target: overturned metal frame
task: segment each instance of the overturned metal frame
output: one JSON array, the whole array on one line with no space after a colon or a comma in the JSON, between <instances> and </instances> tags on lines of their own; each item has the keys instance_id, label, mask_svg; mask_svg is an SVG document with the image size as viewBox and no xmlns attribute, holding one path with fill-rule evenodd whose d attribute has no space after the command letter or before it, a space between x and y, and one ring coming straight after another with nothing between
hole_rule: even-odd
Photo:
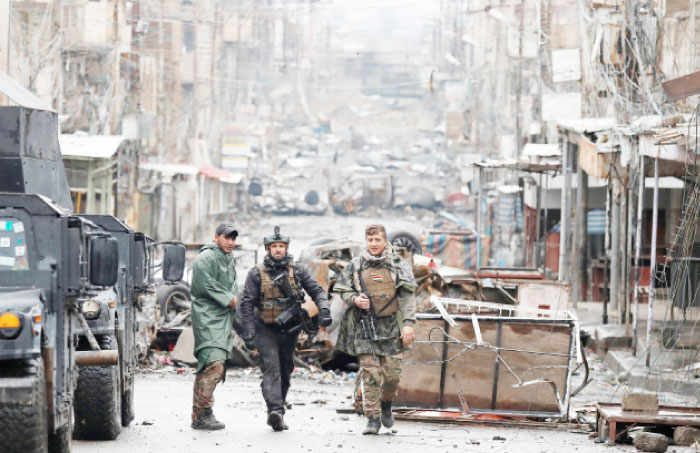
<instances>
[{"instance_id":1,"label":"overturned metal frame","mask_svg":"<svg viewBox=\"0 0 700 453\"><path fill-rule=\"evenodd\" d=\"M571 312L549 310L483 302L433 297L431 300L440 314L419 314L416 326L418 336L413 351L406 353L404 376L396 401L398 407L417 409L451 409L473 414L485 413L534 417L567 419L571 388L571 377L575 365L583 362L580 346L578 318ZM554 345L534 346L510 344L524 332L522 339L535 338L541 341L539 330L546 331L557 335L557 343L561 350L556 350ZM473 310L471 315L454 315L449 313L449 307L456 305ZM502 316L518 309L533 315L526 317ZM536 387L543 384L552 390L545 391ZM488 310L490 315L478 315L480 310Z\"/></svg>"}]
</instances>

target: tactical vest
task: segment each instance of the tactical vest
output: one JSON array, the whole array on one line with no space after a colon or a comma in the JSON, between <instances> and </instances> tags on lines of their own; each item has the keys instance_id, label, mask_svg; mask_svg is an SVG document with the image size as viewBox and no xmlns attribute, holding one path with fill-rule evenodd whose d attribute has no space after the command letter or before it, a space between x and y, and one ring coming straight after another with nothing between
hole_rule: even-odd
<instances>
[{"instance_id":1,"label":"tactical vest","mask_svg":"<svg viewBox=\"0 0 700 453\"><path fill-rule=\"evenodd\" d=\"M369 267L360 272L363 281L371 298L373 304L375 317L385 317L393 315L398 311L398 304L397 293L394 280L392 277L390 269L384 267L378 268ZM359 277L357 272L355 272L355 288L360 289Z\"/></svg>"},{"instance_id":2,"label":"tactical vest","mask_svg":"<svg viewBox=\"0 0 700 453\"><path fill-rule=\"evenodd\" d=\"M286 310L291 307L291 303L283 302L280 300L284 297L279 289L274 284L273 280L265 269L264 265L257 265L261 278L261 289L262 297L260 315L265 324L272 324L278 316ZM296 289L296 283L294 277L294 264L288 266L288 276L291 287Z\"/></svg>"}]
</instances>

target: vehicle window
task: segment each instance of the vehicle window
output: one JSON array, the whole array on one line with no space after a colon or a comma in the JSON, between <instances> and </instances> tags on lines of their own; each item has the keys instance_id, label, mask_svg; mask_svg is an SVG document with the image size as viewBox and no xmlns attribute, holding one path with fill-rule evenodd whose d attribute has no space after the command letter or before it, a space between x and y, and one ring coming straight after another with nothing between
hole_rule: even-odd
<instances>
[{"instance_id":1,"label":"vehicle window","mask_svg":"<svg viewBox=\"0 0 700 453\"><path fill-rule=\"evenodd\" d=\"M28 252L26 240L25 227L24 223L15 218L0 218L0 271L15 270L29 270Z\"/></svg>"}]
</instances>

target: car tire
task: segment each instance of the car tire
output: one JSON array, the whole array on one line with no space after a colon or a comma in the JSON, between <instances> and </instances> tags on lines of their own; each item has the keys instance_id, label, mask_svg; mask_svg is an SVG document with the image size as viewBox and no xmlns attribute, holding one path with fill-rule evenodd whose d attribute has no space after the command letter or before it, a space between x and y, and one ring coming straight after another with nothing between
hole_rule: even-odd
<instances>
[{"instance_id":1,"label":"car tire","mask_svg":"<svg viewBox=\"0 0 700 453\"><path fill-rule=\"evenodd\" d=\"M133 377L128 387L122 394L122 417L121 421L123 427L128 427L130 423L134 420L135 416L134 401L134 382Z\"/></svg>"},{"instance_id":2,"label":"car tire","mask_svg":"<svg viewBox=\"0 0 700 453\"><path fill-rule=\"evenodd\" d=\"M34 453L46 453L48 449L48 426L46 396L46 385L43 361L40 357L23 363L12 364L0 372L0 376L9 378L33 375L34 379L30 404L0 404L0 438L6 451L12 451Z\"/></svg>"},{"instance_id":3,"label":"car tire","mask_svg":"<svg viewBox=\"0 0 700 453\"><path fill-rule=\"evenodd\" d=\"M74 402L75 426L73 438L87 440L115 440L121 432L122 424L122 412L121 403L122 399L120 381L120 365L106 366L85 366L79 368L78 383L75 393ZM112 336L99 337L100 346L103 350L116 349L117 345L116 338Z\"/></svg>"},{"instance_id":4,"label":"car tire","mask_svg":"<svg viewBox=\"0 0 700 453\"><path fill-rule=\"evenodd\" d=\"M420 242L416 236L408 232L404 231L400 231L396 232L389 233L388 241L395 247L404 247L414 254L422 255L422 247Z\"/></svg>"},{"instance_id":5,"label":"car tire","mask_svg":"<svg viewBox=\"0 0 700 453\"><path fill-rule=\"evenodd\" d=\"M189 287L181 283L174 285L162 285L157 288L157 301L160 312L159 315L158 325L161 326L165 325L170 319L168 315L168 308L175 297L183 301L191 301L191 295Z\"/></svg>"},{"instance_id":6,"label":"car tire","mask_svg":"<svg viewBox=\"0 0 700 453\"><path fill-rule=\"evenodd\" d=\"M49 445L49 453L70 453L71 449L72 429L72 416L66 425L62 426L52 433L49 433L48 439Z\"/></svg>"}]
</instances>

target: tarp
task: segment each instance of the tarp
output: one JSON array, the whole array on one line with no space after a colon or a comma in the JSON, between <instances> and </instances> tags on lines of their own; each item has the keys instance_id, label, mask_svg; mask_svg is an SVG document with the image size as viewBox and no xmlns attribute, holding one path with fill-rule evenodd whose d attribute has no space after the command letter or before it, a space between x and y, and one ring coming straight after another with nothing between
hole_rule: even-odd
<instances>
[{"instance_id":1,"label":"tarp","mask_svg":"<svg viewBox=\"0 0 700 453\"><path fill-rule=\"evenodd\" d=\"M199 174L207 177L213 179L219 180L224 183L236 184L240 183L243 179L244 174L232 172L226 169L219 168L213 167L204 167L200 169Z\"/></svg>"},{"instance_id":2,"label":"tarp","mask_svg":"<svg viewBox=\"0 0 700 453\"><path fill-rule=\"evenodd\" d=\"M605 234L606 224L606 213L605 209L592 209L588 211L587 222L587 231L589 235L601 234ZM550 232L560 233L560 223L558 223L550 229Z\"/></svg>"},{"instance_id":3,"label":"tarp","mask_svg":"<svg viewBox=\"0 0 700 453\"><path fill-rule=\"evenodd\" d=\"M515 227L515 231L522 231L524 228L524 221L522 207L522 200L519 193L499 193L498 195L496 207L496 224L502 227Z\"/></svg>"},{"instance_id":4,"label":"tarp","mask_svg":"<svg viewBox=\"0 0 700 453\"><path fill-rule=\"evenodd\" d=\"M457 268L470 269L476 269L477 265L477 244L475 235L439 233L432 233L424 236L421 241L424 251L441 260L444 265Z\"/></svg>"}]
</instances>

